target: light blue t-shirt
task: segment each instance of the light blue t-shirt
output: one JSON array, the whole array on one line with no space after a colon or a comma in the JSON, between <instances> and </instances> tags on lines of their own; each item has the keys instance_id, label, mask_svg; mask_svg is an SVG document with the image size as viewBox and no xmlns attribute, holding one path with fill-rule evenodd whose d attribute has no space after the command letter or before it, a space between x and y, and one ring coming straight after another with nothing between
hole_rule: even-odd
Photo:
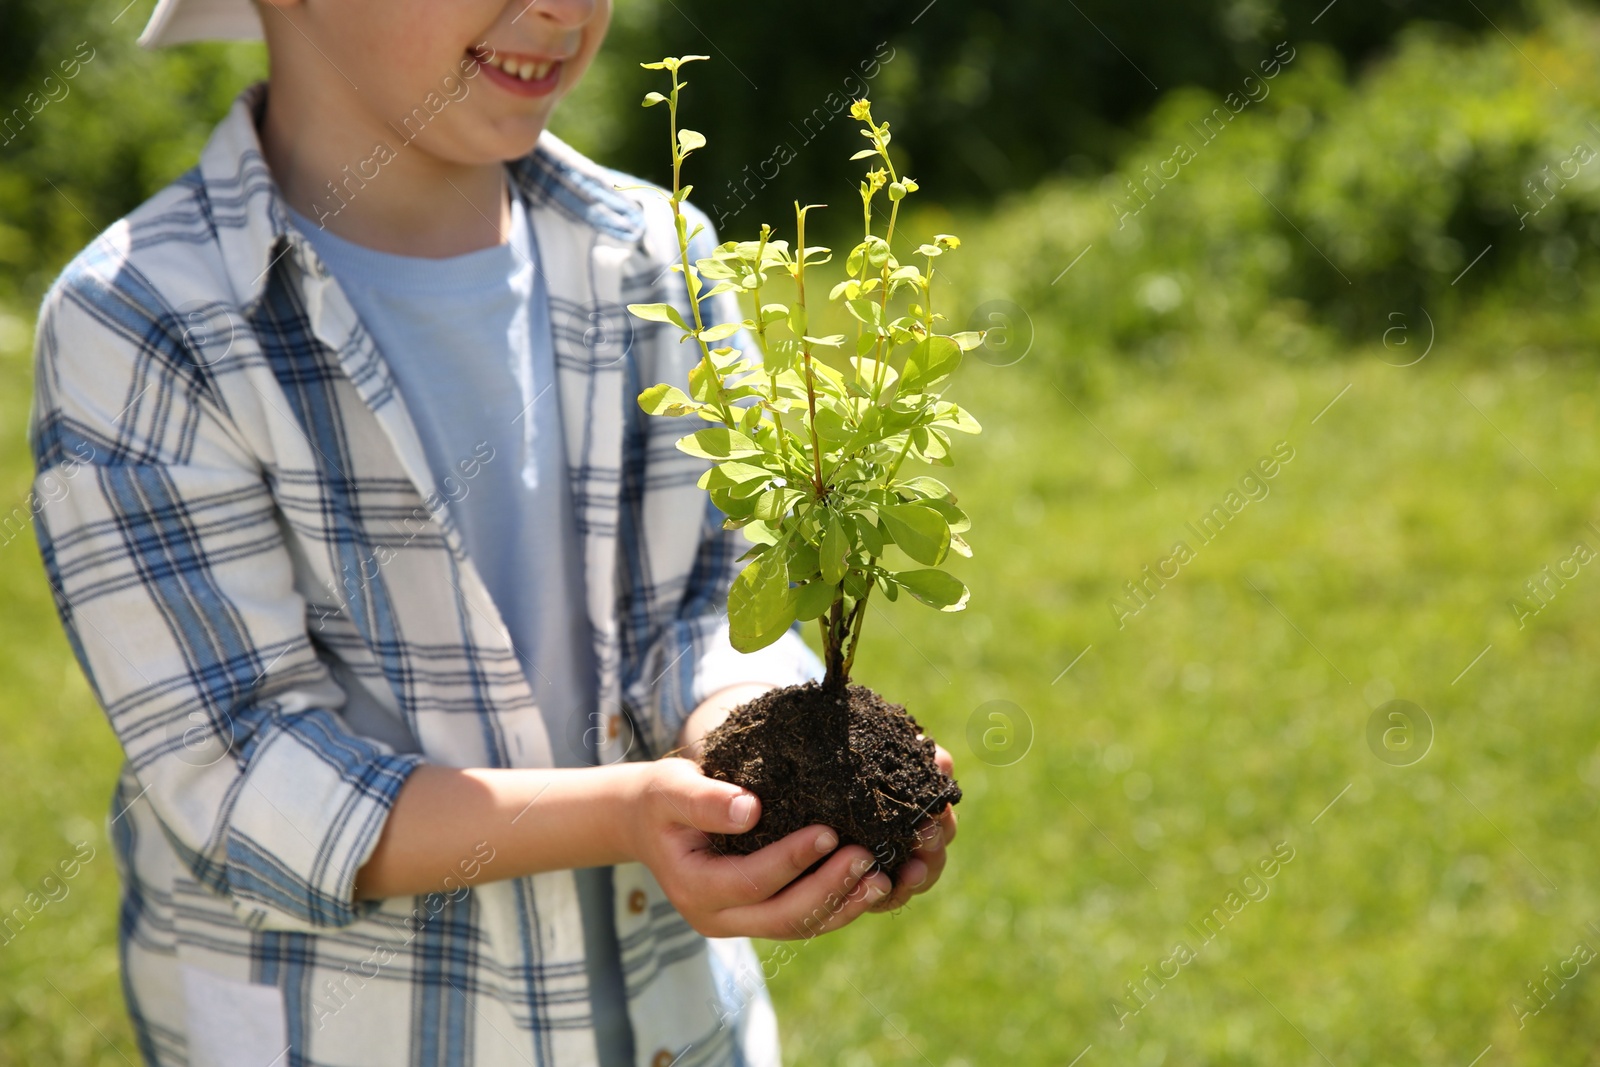
<instances>
[{"instance_id":1,"label":"light blue t-shirt","mask_svg":"<svg viewBox=\"0 0 1600 1067\"><path fill-rule=\"evenodd\" d=\"M510 182L512 221L509 243L440 259L385 254L340 238L291 208L291 218L334 275L388 363L420 437L439 492L450 501L468 551L502 616L544 717L557 766L594 764L598 680L585 604L581 547L573 512L555 375L553 336L534 228L520 195ZM612 906L611 867L576 870L595 1023L602 1065L626 1067L634 1061Z\"/></svg>"}]
</instances>

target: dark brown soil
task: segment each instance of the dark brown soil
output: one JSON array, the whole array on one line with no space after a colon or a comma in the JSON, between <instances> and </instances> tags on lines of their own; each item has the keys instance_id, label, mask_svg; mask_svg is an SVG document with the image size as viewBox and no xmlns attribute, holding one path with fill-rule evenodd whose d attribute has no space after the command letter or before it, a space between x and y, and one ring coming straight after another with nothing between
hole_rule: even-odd
<instances>
[{"instance_id":1,"label":"dark brown soil","mask_svg":"<svg viewBox=\"0 0 1600 1067\"><path fill-rule=\"evenodd\" d=\"M825 824L838 832L841 843L865 845L892 878L916 845L915 828L962 798L960 786L936 767L935 744L901 705L891 704L867 687L851 683L842 691L811 680L801 685L773 689L736 708L720 726L706 735L701 763L704 774L749 789L761 799L761 817L753 829L741 835L711 835L713 846L737 854L748 854L808 825Z\"/></svg>"}]
</instances>

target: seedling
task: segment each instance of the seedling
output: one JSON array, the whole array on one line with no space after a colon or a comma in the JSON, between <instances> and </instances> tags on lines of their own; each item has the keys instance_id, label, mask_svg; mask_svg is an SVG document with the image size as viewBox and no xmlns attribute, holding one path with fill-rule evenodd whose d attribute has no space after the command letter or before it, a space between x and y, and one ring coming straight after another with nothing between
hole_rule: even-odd
<instances>
[{"instance_id":1,"label":"seedling","mask_svg":"<svg viewBox=\"0 0 1600 1067\"><path fill-rule=\"evenodd\" d=\"M713 462L699 481L732 528L752 543L727 598L731 644L750 653L777 641L798 620L819 622L826 674L822 682L775 691L743 706L706 739L705 768L763 795L763 820L734 847L755 847L800 826L769 826L778 814L755 782L771 775L772 756L787 764L799 756L766 751L756 726L780 716L779 705L806 704L821 711L807 728L828 760L854 760L853 774L867 782L877 823L927 817L929 803L960 798L959 788L932 765L933 744L900 708L849 682L868 601L875 587L891 602L903 591L921 603L948 613L964 609L970 591L941 566L951 552L970 557L969 520L946 485L931 476L903 473L907 458L950 467L952 432L979 433L978 421L938 391L960 365L962 353L982 343L982 332L943 333L944 316L934 309L934 262L960 247L956 236L938 233L903 264L893 250L901 204L919 185L894 166L889 123L874 121L868 99L855 100L849 110L869 144L851 159L872 161L859 186L864 235L846 257L845 274L826 294L854 322L854 335L813 333L819 267L832 261L831 249L806 244L807 213L820 206L795 204L795 242L792 246L763 223L755 240L724 240L709 257L689 261L693 233L683 206L693 187L682 182L683 164L707 139L678 123L682 67L705 56L684 56L641 65L669 73L671 90L647 94L643 106L668 105L672 167L671 203L680 255L671 269L685 277L691 317L669 303L628 305L634 316L675 326L701 353L684 390L660 383L642 392L637 402L651 416L693 415L713 425L682 436L676 448ZM860 759L885 745L863 741L861 716L903 719L870 728L908 734L922 780L875 780ZM751 316L738 321L706 321L712 298L732 292L749 301ZM825 362L823 352L848 352L848 372ZM873 231L884 198L889 216L882 236ZM888 565L890 545L912 565ZM723 343L743 332L752 351ZM898 847L885 867L899 866L906 849Z\"/></svg>"}]
</instances>

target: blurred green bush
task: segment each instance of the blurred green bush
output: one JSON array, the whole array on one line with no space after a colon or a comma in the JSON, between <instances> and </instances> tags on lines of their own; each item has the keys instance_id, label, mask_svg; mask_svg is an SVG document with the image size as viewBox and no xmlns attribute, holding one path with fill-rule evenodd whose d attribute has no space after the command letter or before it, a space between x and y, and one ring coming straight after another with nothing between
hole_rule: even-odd
<instances>
[{"instance_id":1,"label":"blurred green bush","mask_svg":"<svg viewBox=\"0 0 1600 1067\"><path fill-rule=\"evenodd\" d=\"M1294 358L1354 340L1388 343L1397 364L1418 357L1430 336L1485 352L1521 345L1582 348L1596 336L1595 310L1577 298L1600 264L1600 130L1589 117L1600 100L1600 18L1564 10L1522 40L1467 36L1438 24L1416 23L1401 34L1392 60L1353 80L1332 49L1296 43L1273 77L1264 68L1223 95L1188 89L1166 95L1118 166L1102 179L1060 179L1008 200L951 266L975 302L1004 297L1027 309L1044 351L1071 353L1079 375L1110 354L1160 361L1180 354L1188 338L1230 339Z\"/></svg>"},{"instance_id":2,"label":"blurred green bush","mask_svg":"<svg viewBox=\"0 0 1600 1067\"><path fill-rule=\"evenodd\" d=\"M7 0L0 7L0 302L36 301L59 267L94 236L193 164L211 129L243 85L265 73L265 49L249 43L195 45L153 53L133 43L151 8L119 0Z\"/></svg>"},{"instance_id":3,"label":"blurred green bush","mask_svg":"<svg viewBox=\"0 0 1600 1067\"><path fill-rule=\"evenodd\" d=\"M1321 42L1354 68L1383 55L1401 28L1413 20L1433 20L1492 36L1490 21L1513 34L1536 19L1541 0L1387 0L1383 3L1265 0L1175 0L1138 4L1109 0L989 0L980 4L927 0L856 0L846 13L820 4L754 5L733 0L627 0L619 5L609 46L608 92L636 102L650 86L633 60L669 54L705 53L715 60L718 88L710 89L705 68L687 102L711 142L699 159L704 173L730 177L754 174L755 211L777 219L794 199L847 201L854 184L841 179L836 162L856 149L855 125L828 99L861 73L861 60L882 61L869 86L877 116L891 120L906 169L938 198L976 205L1064 170L1080 174L1105 169L1128 143L1128 129L1174 88L1187 85L1224 93L1278 41ZM590 146L626 170L661 179L653 116L625 108L589 139ZM761 169L780 144L792 147L795 157L780 168ZM721 179L702 191L729 200Z\"/></svg>"},{"instance_id":4,"label":"blurred green bush","mask_svg":"<svg viewBox=\"0 0 1600 1067\"><path fill-rule=\"evenodd\" d=\"M679 48L713 53L690 93L695 122L712 140L697 162L698 202L710 213L734 203L727 182L787 138L798 150L775 180L721 225L730 236L788 220L787 183L800 183L812 201L838 185L841 205L853 194L853 122L803 122L816 141L773 129L772 116L803 101L802 121L853 69L879 100L929 198L953 205L974 186L963 176L994 148L1033 161L985 188L1021 185L1072 156L1116 148L1115 168L1055 178L1000 198L996 226L959 261L986 265L969 290L992 290L1037 311L1041 329L1062 331L1063 351L1163 357L1188 329L1220 330L1296 352L1316 343L1307 327L1332 324L1347 338L1456 320L1476 308L1519 309L1536 293L1541 310L1488 317L1558 347L1589 337L1592 313L1576 299L1596 257L1600 131L1587 119L1600 95L1600 23L1587 8L1554 5L1533 16L1514 4L1480 4L1471 32L1451 22L1400 21L1444 10L1414 3L1363 13L1335 3L1303 37L1276 4L1179 3L1152 29L1132 9L1039 12L1017 0L979 11L935 3L916 21L873 0L848 27L790 19L783 52L754 66L746 52L778 16L638 0L620 5L606 53L557 116L556 131L611 164L649 175L658 133L637 103L638 59ZM131 41L147 12L118 0L11 0L0 18L0 301L29 305L76 248L188 166L240 85L265 73L260 45L208 44L149 54ZM1147 99L1109 90L1139 67L1181 87ZM1513 40L1486 28L1486 18L1532 20L1535 28ZM1029 26L1028 44L995 45L1002 25ZM822 225L844 225L850 212L821 212ZM745 75L758 76L765 92L742 92ZM1090 18L1128 55L1122 56L1090 28ZM1098 79L1096 94L1076 91L1078 78ZM48 100L30 122L27 101ZM1383 62L1352 68L1387 47ZM1146 117L1118 127L1156 100Z\"/></svg>"}]
</instances>

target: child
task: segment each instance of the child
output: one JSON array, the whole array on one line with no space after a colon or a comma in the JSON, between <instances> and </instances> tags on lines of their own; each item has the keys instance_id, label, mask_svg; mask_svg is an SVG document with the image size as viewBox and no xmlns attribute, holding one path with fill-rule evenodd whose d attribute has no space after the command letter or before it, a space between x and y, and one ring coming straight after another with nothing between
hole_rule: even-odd
<instances>
[{"instance_id":1,"label":"child","mask_svg":"<svg viewBox=\"0 0 1600 1067\"><path fill-rule=\"evenodd\" d=\"M585 158L545 130L553 105L582 77L609 25L610 0L161 0L140 40L151 47L207 37L265 37L271 76L241 93L192 169L100 236L63 271L41 306L29 437L39 479L67 480L42 509L35 532L68 639L126 753L109 823L123 889L120 947L125 995L144 1059L159 1065L776 1064L776 1027L748 937L803 938L900 904L938 879L956 822L949 809L928 821L928 840L893 886L864 850L815 825L744 858L710 851L705 834L744 832L760 817L757 798L678 759L733 707L766 688L822 676L798 631L748 657L728 645L725 598L745 545L695 485L704 463L673 449L681 420L645 417L635 401L642 385L686 382L690 349L625 313L627 303L671 301L688 313L668 207L650 190Z\"/></svg>"}]
</instances>

